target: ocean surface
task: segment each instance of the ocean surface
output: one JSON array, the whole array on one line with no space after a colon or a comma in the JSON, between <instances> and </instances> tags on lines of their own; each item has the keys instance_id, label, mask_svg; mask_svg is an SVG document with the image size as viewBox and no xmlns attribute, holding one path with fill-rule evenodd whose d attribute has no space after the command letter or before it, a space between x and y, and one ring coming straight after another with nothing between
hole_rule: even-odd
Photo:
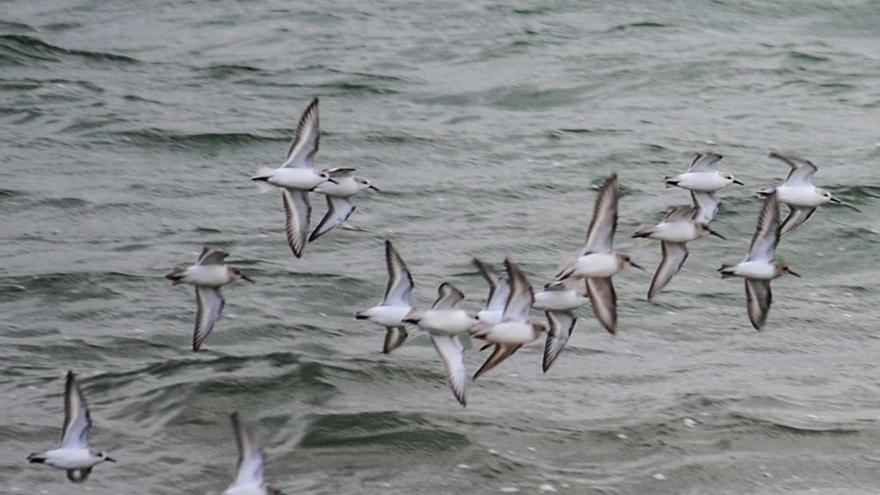
<instances>
[{"instance_id":1,"label":"ocean surface","mask_svg":"<svg viewBox=\"0 0 880 495\"><path fill-rule=\"evenodd\" d=\"M19 0L0 3L0 492L30 494L198 494L222 492L232 479L237 455L228 416L237 409L257 432L268 454L267 478L288 494L539 493L610 494L877 493L880 489L880 208L880 6L870 1L683 0L666 2L500 1L173 1ZM488 289L469 261L473 255L498 263L510 255L540 287L582 243L598 185L616 171L622 190L616 246L648 270L627 269L615 277L620 312L618 336L607 335L585 307L571 343L546 376L540 369L542 343L528 347L470 386L467 409L459 406L447 388L439 359L424 334L390 355L381 354L383 330L352 316L380 299L385 286L384 239L392 238L414 274L418 306L430 305L441 282L450 281L467 293L466 309L480 309ZM294 258L285 242L280 194L259 194L248 178L258 165L280 165L297 118L313 96L321 97L322 140L317 162L322 167L354 167L383 190L358 197L350 229L336 229ZM760 334L749 325L742 282L717 277L718 265L744 257L760 206L755 190L782 182L788 167L766 156L775 147L811 159L820 167L814 180L850 205L826 205L780 245L777 254L803 276L777 279L768 324ZM713 227L729 238L693 241L685 268L652 304L644 299L661 251L657 243L630 238L642 224L657 223L666 207L689 202L686 191L663 187L663 176L680 173L702 149L725 155L720 167L747 184L722 190L722 209ZM63 472L25 462L27 454L56 446L63 417L63 375L70 368L78 373L93 413L92 443L120 461L98 466L85 486L69 484ZM195 301L190 286L172 287L162 276L175 265L194 261L203 244L222 249L258 283L227 286L225 312L203 352L190 352ZM473 372L487 355L471 348L466 363ZM324 200L315 195L313 222L324 213Z\"/></svg>"}]
</instances>

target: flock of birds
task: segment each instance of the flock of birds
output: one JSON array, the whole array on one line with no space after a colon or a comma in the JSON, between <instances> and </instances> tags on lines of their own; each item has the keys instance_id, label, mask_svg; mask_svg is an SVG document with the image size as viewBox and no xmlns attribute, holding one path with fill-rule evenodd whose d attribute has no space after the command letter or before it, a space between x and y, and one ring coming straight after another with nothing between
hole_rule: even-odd
<instances>
[{"instance_id":1,"label":"flock of birds","mask_svg":"<svg viewBox=\"0 0 880 495\"><path fill-rule=\"evenodd\" d=\"M461 336L467 336L481 343L481 351L491 347L492 353L473 376L474 381L525 346L546 335L542 367L545 374L568 343L577 321L575 310L589 302L594 315L607 331L614 335L617 324L617 298L611 278L627 266L643 269L628 256L615 251L613 243L618 218L619 182L614 174L600 187L585 242L576 259L564 264L553 279L536 292L521 269L510 258L504 259L504 274L476 257L472 261L490 287L485 308L474 315L458 307L465 294L446 281L439 286L437 298L427 311L412 307L413 276L390 239L384 242L388 280L384 296L377 305L356 313L356 317L386 328L383 351L388 354L405 343L409 324L428 334L443 364L448 384L459 404L466 406L468 379ZM263 192L278 188L282 193L287 241L296 258L300 258L306 245L344 223L356 209L350 199L368 189L379 190L367 179L354 175L354 168L316 169L314 159L319 147L318 99L314 98L302 115L287 153L286 161L278 168L261 167L252 178ZM783 185L758 192L764 199L746 259L736 264L721 265L720 276L745 278L748 315L754 328L760 330L765 323L772 299L770 281L785 274L798 275L774 255L780 238L804 223L821 204L841 201L811 183L817 167L809 161L771 151L770 157L784 161L791 169ZM671 208L661 223L638 231L633 236L661 241L662 258L648 290L648 300L655 298L680 270L688 256L687 243L707 235L725 238L710 227L721 205L716 193L731 183L743 184L717 168L722 155L700 152L683 174L666 178L665 184L691 190L692 205ZM202 348L219 318L225 302L220 288L239 279L254 282L243 271L226 263L228 253L204 247L194 265L176 267L166 276L174 284L186 283L195 286L197 308L192 346L194 352ZM89 447L90 413L73 371L67 373L65 389L65 416L60 447L27 457L29 461L65 470L70 481L86 481L95 465L115 459ZM236 478L223 495L278 495L282 493L263 481L264 454L253 433L234 412L231 417L239 454ZM310 231L311 208L309 197L310 192L325 194L328 210L317 226ZM544 311L548 324L529 319L532 309ZM780 221L780 202L789 206L788 217Z\"/></svg>"}]
</instances>

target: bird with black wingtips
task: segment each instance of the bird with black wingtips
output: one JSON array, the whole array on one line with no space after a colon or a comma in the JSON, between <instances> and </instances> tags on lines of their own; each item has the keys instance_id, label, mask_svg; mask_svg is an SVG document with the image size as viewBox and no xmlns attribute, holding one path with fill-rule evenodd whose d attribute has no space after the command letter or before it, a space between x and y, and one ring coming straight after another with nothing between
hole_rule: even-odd
<instances>
[{"instance_id":1,"label":"bird with black wingtips","mask_svg":"<svg viewBox=\"0 0 880 495\"><path fill-rule=\"evenodd\" d=\"M723 188L731 183L742 185L744 184L738 180L734 176L718 171L718 164L723 157L719 154L712 152L705 152L703 153L698 153L687 170L687 171L676 176L666 178L665 182L667 186L675 186L694 191L705 192L713 192Z\"/></svg>"},{"instance_id":2,"label":"bird with black wingtips","mask_svg":"<svg viewBox=\"0 0 880 495\"><path fill-rule=\"evenodd\" d=\"M356 313L356 319L366 320L386 328L383 350L386 354L401 346L407 338L408 334L403 319L410 315L412 308L410 300L414 285L412 276L404 261L394 246L391 240L385 240L386 264L388 275L388 280L383 298L378 305Z\"/></svg>"}]
</instances>

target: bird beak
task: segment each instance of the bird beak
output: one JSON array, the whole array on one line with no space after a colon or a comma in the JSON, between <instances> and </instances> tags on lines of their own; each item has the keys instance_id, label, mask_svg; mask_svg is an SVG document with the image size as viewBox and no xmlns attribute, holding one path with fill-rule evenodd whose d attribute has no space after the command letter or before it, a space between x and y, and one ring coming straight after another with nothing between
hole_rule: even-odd
<instances>
[{"instance_id":1,"label":"bird beak","mask_svg":"<svg viewBox=\"0 0 880 495\"><path fill-rule=\"evenodd\" d=\"M631 266L640 270L644 271L644 269L643 267L639 265L634 262L631 261L629 262Z\"/></svg>"},{"instance_id":2,"label":"bird beak","mask_svg":"<svg viewBox=\"0 0 880 495\"><path fill-rule=\"evenodd\" d=\"M328 178L327 181L332 183L334 184L338 184L340 183L336 180L332 178Z\"/></svg>"},{"instance_id":3,"label":"bird beak","mask_svg":"<svg viewBox=\"0 0 880 495\"><path fill-rule=\"evenodd\" d=\"M368 188L380 193L382 191L378 188L372 185L371 185L367 187L370 187Z\"/></svg>"},{"instance_id":4,"label":"bird beak","mask_svg":"<svg viewBox=\"0 0 880 495\"><path fill-rule=\"evenodd\" d=\"M241 278L253 284L255 284L255 281L251 278L248 276L244 274L241 274Z\"/></svg>"},{"instance_id":5,"label":"bird beak","mask_svg":"<svg viewBox=\"0 0 880 495\"><path fill-rule=\"evenodd\" d=\"M726 237L725 237L719 233L707 227L707 229L710 234L720 238L724 240L727 240Z\"/></svg>"},{"instance_id":6,"label":"bird beak","mask_svg":"<svg viewBox=\"0 0 880 495\"><path fill-rule=\"evenodd\" d=\"M799 274L789 269L787 269L787 273L794 276L798 278L802 278Z\"/></svg>"},{"instance_id":7,"label":"bird beak","mask_svg":"<svg viewBox=\"0 0 880 495\"><path fill-rule=\"evenodd\" d=\"M116 460L110 457L105 457L105 461L112 462L117 462Z\"/></svg>"},{"instance_id":8,"label":"bird beak","mask_svg":"<svg viewBox=\"0 0 880 495\"><path fill-rule=\"evenodd\" d=\"M732 182L735 184L743 186L744 185L745 185L744 183L738 180L734 179Z\"/></svg>"},{"instance_id":9,"label":"bird beak","mask_svg":"<svg viewBox=\"0 0 880 495\"><path fill-rule=\"evenodd\" d=\"M830 200L832 202L838 204L844 204L842 201L832 196Z\"/></svg>"}]
</instances>

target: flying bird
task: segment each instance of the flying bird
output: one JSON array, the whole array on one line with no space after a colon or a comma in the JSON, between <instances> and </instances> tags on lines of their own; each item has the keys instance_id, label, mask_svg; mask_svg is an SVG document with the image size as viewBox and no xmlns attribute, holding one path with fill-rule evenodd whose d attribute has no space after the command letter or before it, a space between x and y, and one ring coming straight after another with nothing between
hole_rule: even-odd
<instances>
[{"instance_id":1,"label":"flying bird","mask_svg":"<svg viewBox=\"0 0 880 495\"><path fill-rule=\"evenodd\" d=\"M782 161L789 165L790 171L784 183L776 188L766 189L758 192L763 196L775 193L779 201L786 204L789 208L789 214L782 223L780 236L786 235L805 222L812 216L818 206L830 202L842 204L840 200L836 198L827 190L815 187L812 182L813 175L817 172L817 168L811 161L783 154L778 151L772 151L768 156Z\"/></svg>"},{"instance_id":2,"label":"flying bird","mask_svg":"<svg viewBox=\"0 0 880 495\"><path fill-rule=\"evenodd\" d=\"M286 233L288 244L296 257L300 258L307 241L311 212L311 207L308 197L309 192L325 182L339 182L330 176L354 169L329 169L319 170L315 168L314 159L319 147L319 137L318 98L314 98L302 115L294 133L293 139L288 148L286 160L279 168L260 167L252 178L262 193L272 190L273 186L281 189L284 209L286 216Z\"/></svg>"},{"instance_id":3,"label":"flying bird","mask_svg":"<svg viewBox=\"0 0 880 495\"><path fill-rule=\"evenodd\" d=\"M386 333L383 348L383 352L387 354L402 345L408 336L403 320L409 315L412 310L410 299L414 285L411 273L390 240L385 240L386 263L388 274L388 281L382 301L377 305L357 313L356 318L372 322L386 328Z\"/></svg>"},{"instance_id":4,"label":"flying bird","mask_svg":"<svg viewBox=\"0 0 880 495\"><path fill-rule=\"evenodd\" d=\"M308 242L313 242L318 238L346 221L357 207L351 202L351 198L365 190L370 189L378 192L382 192L367 179L354 175L354 169L335 169L328 172L334 182L325 182L317 186L313 191L325 195L327 203L327 211L324 216L309 237Z\"/></svg>"},{"instance_id":5,"label":"flying bird","mask_svg":"<svg viewBox=\"0 0 880 495\"><path fill-rule=\"evenodd\" d=\"M508 296L510 292L510 287L508 281L502 276L491 266L477 258L473 258L472 262L478 269L483 277L487 282L489 286L489 292L484 309L477 313L477 317L481 324L490 326L500 322Z\"/></svg>"},{"instance_id":6,"label":"flying bird","mask_svg":"<svg viewBox=\"0 0 880 495\"><path fill-rule=\"evenodd\" d=\"M564 265L553 281L544 286L549 289L562 287L568 279L586 279L587 294L591 302L594 314L608 331L612 334L616 333L617 312L617 299L611 277L627 266L643 269L628 256L613 251L613 238L617 227L619 188L617 175L613 174L600 189L598 198L595 204L593 217L588 230L586 243L581 251L580 257L573 263Z\"/></svg>"},{"instance_id":7,"label":"flying bird","mask_svg":"<svg viewBox=\"0 0 880 495\"><path fill-rule=\"evenodd\" d=\"M198 351L203 345L212 331L225 305L225 301L220 288L240 278L253 283L252 279L235 267L227 265L225 261L228 256L226 252L210 249L206 246L202 251L197 261L194 265L183 267L176 267L165 276L175 284L187 283L195 286L197 308L193 339L193 352Z\"/></svg>"},{"instance_id":8,"label":"flying bird","mask_svg":"<svg viewBox=\"0 0 880 495\"><path fill-rule=\"evenodd\" d=\"M66 376L65 389L65 415L61 442L58 448L42 453L32 453L27 458L30 463L40 463L48 465L54 468L66 470L67 476L70 481L78 483L87 480L94 466L103 462L116 462L104 452L90 448L88 438L89 431L92 425L90 414L85 397L72 371L68 371Z\"/></svg>"},{"instance_id":9,"label":"flying bird","mask_svg":"<svg viewBox=\"0 0 880 495\"><path fill-rule=\"evenodd\" d=\"M779 204L776 195L768 195L764 200L763 206L758 219L757 227L752 239L748 254L745 260L737 264L723 264L719 270L723 278L736 276L745 278L745 290L747 298L747 307L750 320L755 330L761 330L766 321L767 316L772 300L771 281L785 274L801 277L789 268L787 264L775 259L775 250L780 238Z\"/></svg>"},{"instance_id":10,"label":"flying bird","mask_svg":"<svg viewBox=\"0 0 880 495\"><path fill-rule=\"evenodd\" d=\"M241 420L237 411L231 414L231 420L236 439L237 448L239 457L237 463L236 476L232 484L221 495L282 495L281 491L265 483L264 474L265 454L255 435Z\"/></svg>"},{"instance_id":11,"label":"flying bird","mask_svg":"<svg viewBox=\"0 0 880 495\"><path fill-rule=\"evenodd\" d=\"M713 192L723 188L731 183L742 185L734 176L718 171L718 163L723 157L719 154L711 152L698 153L685 173L672 177L668 177L664 180L667 186L676 186L694 191L705 192Z\"/></svg>"}]
</instances>

